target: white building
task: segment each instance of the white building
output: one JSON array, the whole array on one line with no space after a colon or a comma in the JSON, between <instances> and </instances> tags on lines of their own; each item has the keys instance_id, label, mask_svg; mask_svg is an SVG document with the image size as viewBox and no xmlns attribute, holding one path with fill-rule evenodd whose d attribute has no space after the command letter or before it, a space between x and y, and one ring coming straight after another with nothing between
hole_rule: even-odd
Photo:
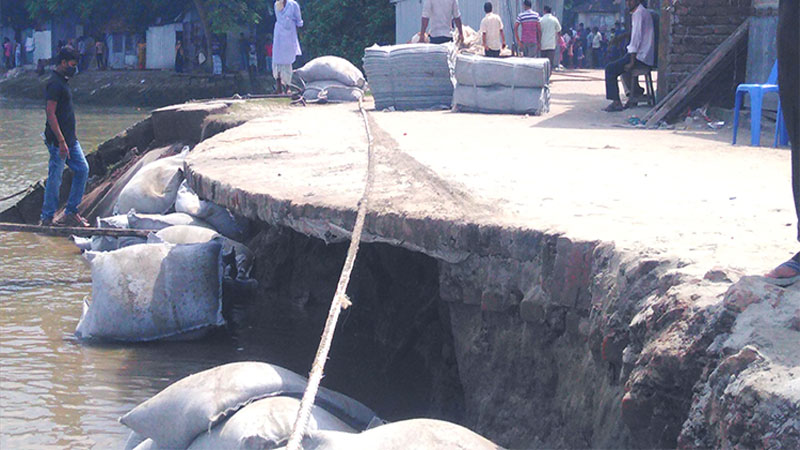
<instances>
[{"instance_id":1,"label":"white building","mask_svg":"<svg viewBox=\"0 0 800 450\"><path fill-rule=\"evenodd\" d=\"M420 31L420 23L423 0L388 0L395 5L396 17L396 44L407 43L414 35ZM502 17L506 37L506 41L509 46L514 42L513 35L513 28L516 16L522 11L522 0L491 0L494 12ZM463 24L469 26L477 31L485 14L483 8L486 0L458 0ZM550 5L556 17L561 20L564 0L533 0L533 9L541 13L543 5Z\"/></svg>"}]
</instances>

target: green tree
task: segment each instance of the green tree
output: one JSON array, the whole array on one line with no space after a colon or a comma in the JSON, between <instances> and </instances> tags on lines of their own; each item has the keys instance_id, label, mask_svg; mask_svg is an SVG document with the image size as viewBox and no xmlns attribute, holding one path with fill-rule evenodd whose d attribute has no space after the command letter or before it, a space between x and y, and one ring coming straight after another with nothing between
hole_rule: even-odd
<instances>
[{"instance_id":1,"label":"green tree","mask_svg":"<svg viewBox=\"0 0 800 450\"><path fill-rule=\"evenodd\" d=\"M2 21L1 25L9 26L16 31L26 28L33 24L25 4L25 0L0 0L0 7L3 11L0 11L0 16L2 16Z\"/></svg>"},{"instance_id":2,"label":"green tree","mask_svg":"<svg viewBox=\"0 0 800 450\"><path fill-rule=\"evenodd\" d=\"M394 5L388 1L378 0L300 0L305 25L301 32L301 43L305 54L312 58L325 55L334 55L343 57L361 68L365 48L377 43L382 45L395 44L395 14Z\"/></svg>"}]
</instances>

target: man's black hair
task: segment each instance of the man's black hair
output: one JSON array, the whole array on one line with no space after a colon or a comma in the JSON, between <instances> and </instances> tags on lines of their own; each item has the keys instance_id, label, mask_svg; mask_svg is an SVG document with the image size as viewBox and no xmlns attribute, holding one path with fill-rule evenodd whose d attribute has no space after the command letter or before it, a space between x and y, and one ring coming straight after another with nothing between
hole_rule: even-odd
<instances>
[{"instance_id":1,"label":"man's black hair","mask_svg":"<svg viewBox=\"0 0 800 450\"><path fill-rule=\"evenodd\" d=\"M69 46L63 46L59 52L56 58L56 65L60 65L62 61L78 61L79 57L76 50Z\"/></svg>"},{"instance_id":2,"label":"man's black hair","mask_svg":"<svg viewBox=\"0 0 800 450\"><path fill-rule=\"evenodd\" d=\"M551 7L549 6L544 6L543 9L545 13L551 13L552 11Z\"/></svg>"},{"instance_id":3,"label":"man's black hair","mask_svg":"<svg viewBox=\"0 0 800 450\"><path fill-rule=\"evenodd\" d=\"M492 12L493 7L491 2L486 1L484 5L484 10L487 14L488 13Z\"/></svg>"},{"instance_id":4,"label":"man's black hair","mask_svg":"<svg viewBox=\"0 0 800 450\"><path fill-rule=\"evenodd\" d=\"M523 0L523 4L528 7L532 7L532 1L530 0Z\"/></svg>"}]
</instances>

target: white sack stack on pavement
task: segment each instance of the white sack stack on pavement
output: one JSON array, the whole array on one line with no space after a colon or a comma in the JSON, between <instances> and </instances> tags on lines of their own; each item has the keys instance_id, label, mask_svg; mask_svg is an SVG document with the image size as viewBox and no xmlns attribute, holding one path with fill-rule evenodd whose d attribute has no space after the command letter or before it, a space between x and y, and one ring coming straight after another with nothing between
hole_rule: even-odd
<instances>
[{"instance_id":1,"label":"white sack stack on pavement","mask_svg":"<svg viewBox=\"0 0 800 450\"><path fill-rule=\"evenodd\" d=\"M440 107L447 108L451 107L454 85L451 75L450 56L454 51L454 45L410 44L389 46L373 46L365 49L364 67L371 91L374 97L376 109L394 108L398 110L428 109Z\"/></svg>"},{"instance_id":2,"label":"white sack stack on pavement","mask_svg":"<svg viewBox=\"0 0 800 450\"><path fill-rule=\"evenodd\" d=\"M539 115L549 111L549 81L551 70L549 61L545 58L490 58L465 54L459 54L456 59L455 68L456 86L453 101L454 109L458 111Z\"/></svg>"}]
</instances>

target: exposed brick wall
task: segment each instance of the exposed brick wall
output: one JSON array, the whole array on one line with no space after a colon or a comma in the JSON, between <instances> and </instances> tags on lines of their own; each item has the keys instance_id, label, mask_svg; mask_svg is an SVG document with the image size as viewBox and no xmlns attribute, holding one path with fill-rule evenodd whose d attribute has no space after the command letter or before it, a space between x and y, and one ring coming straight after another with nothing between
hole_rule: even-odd
<instances>
[{"instance_id":1,"label":"exposed brick wall","mask_svg":"<svg viewBox=\"0 0 800 450\"><path fill-rule=\"evenodd\" d=\"M752 0L675 0L671 18L671 46L667 56L667 69L662 76L666 76L668 89L672 89L692 71L748 17L752 14ZM740 61L742 71L747 61Z\"/></svg>"}]
</instances>

